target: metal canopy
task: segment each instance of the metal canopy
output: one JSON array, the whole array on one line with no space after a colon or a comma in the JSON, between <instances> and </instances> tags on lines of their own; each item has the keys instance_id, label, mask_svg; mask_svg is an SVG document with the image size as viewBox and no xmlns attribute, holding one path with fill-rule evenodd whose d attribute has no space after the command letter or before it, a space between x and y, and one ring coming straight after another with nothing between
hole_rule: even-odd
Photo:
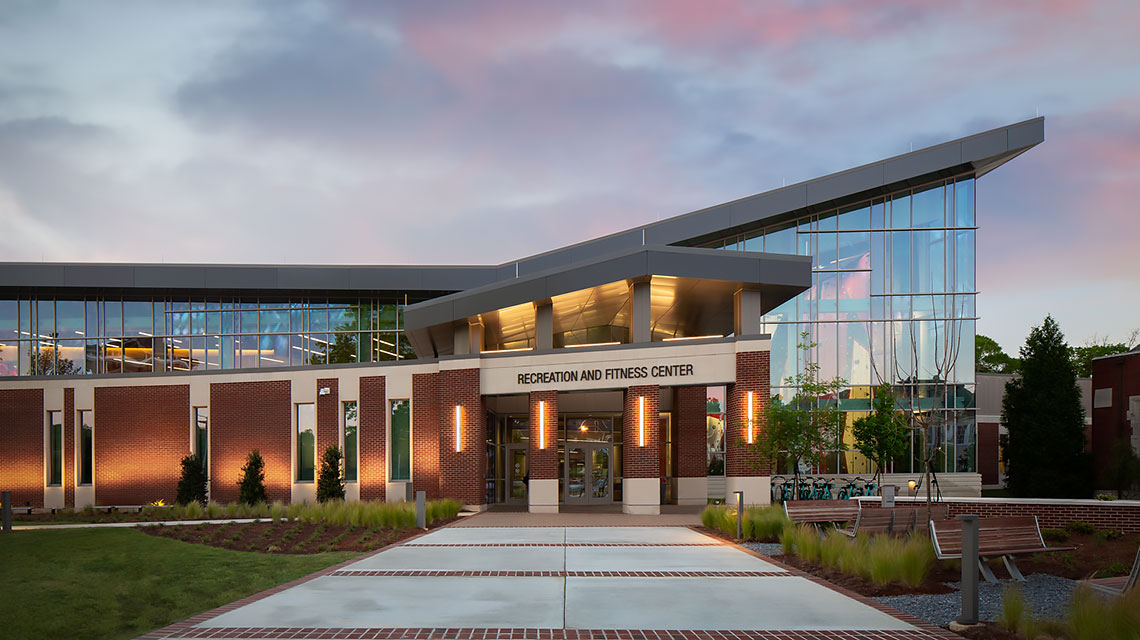
<instances>
[{"instance_id":1,"label":"metal canopy","mask_svg":"<svg viewBox=\"0 0 1140 640\"><path fill-rule=\"evenodd\" d=\"M533 345L535 331L534 304L550 302L553 310L553 328L555 335L601 327L629 327L629 282L644 280L651 282L650 313L654 338L731 333L733 325L733 293L742 289L761 291L762 311L771 310L811 285L811 263L808 257L788 255L663 246L639 248L430 300L407 307L404 315L407 334L418 354L449 355L454 351L455 328L475 324L483 325L486 344L501 348Z\"/></svg>"}]
</instances>

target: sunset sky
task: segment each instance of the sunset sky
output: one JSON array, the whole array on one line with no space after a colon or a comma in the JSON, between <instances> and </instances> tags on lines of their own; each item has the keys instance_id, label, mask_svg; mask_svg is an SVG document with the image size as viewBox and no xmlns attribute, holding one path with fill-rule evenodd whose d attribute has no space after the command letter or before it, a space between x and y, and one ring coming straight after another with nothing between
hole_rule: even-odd
<instances>
[{"instance_id":1,"label":"sunset sky","mask_svg":"<svg viewBox=\"0 0 1140 640\"><path fill-rule=\"evenodd\" d=\"M499 263L1028 118L1046 116L1046 142L979 181L979 330L1015 353L1030 327L1052 312L1073 344L1104 335L1121 341L1140 321L1140 2L789 2L661 0L618 2L128 2L0 0L0 260L277 263Z\"/></svg>"}]
</instances>

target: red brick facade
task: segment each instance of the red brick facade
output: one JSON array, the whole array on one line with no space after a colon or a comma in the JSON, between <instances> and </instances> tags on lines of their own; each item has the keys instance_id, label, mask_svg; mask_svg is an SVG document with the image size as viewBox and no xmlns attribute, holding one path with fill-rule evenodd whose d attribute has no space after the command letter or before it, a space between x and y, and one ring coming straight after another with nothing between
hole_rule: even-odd
<instances>
[{"instance_id":1,"label":"red brick facade","mask_svg":"<svg viewBox=\"0 0 1140 640\"><path fill-rule=\"evenodd\" d=\"M315 473L319 475L322 458L327 447L332 446L336 447L344 453L340 443L340 411L338 379L334 378L326 378L316 380L316 419L317 423L316 444L316 466ZM326 395L320 395L321 389L330 389Z\"/></svg>"},{"instance_id":2,"label":"red brick facade","mask_svg":"<svg viewBox=\"0 0 1140 640\"><path fill-rule=\"evenodd\" d=\"M726 452L726 475L735 477L769 475L769 464L757 453L750 450L747 442L749 417L747 408L748 392L753 392L753 441L762 437L766 426L766 411L769 399L769 352L755 352L736 353L736 383L727 387L727 402L725 442Z\"/></svg>"},{"instance_id":3,"label":"red brick facade","mask_svg":"<svg viewBox=\"0 0 1140 640\"><path fill-rule=\"evenodd\" d=\"M438 394L439 376L438 372L428 374L413 374L411 407L412 419L412 465L411 472L415 491L424 491L428 500L440 498L440 448L441 444Z\"/></svg>"},{"instance_id":4,"label":"red brick facade","mask_svg":"<svg viewBox=\"0 0 1140 640\"><path fill-rule=\"evenodd\" d=\"M479 382L479 368L444 370L439 373L440 385L438 392L440 458L440 494L460 501L469 505L483 505L486 501L486 418ZM456 427L456 406L460 409L458 413L459 426L458 433Z\"/></svg>"},{"instance_id":5,"label":"red brick facade","mask_svg":"<svg viewBox=\"0 0 1140 640\"><path fill-rule=\"evenodd\" d=\"M1140 424L1140 416L1129 420L1130 398L1140 396L1140 352L1135 351L1110 357L1094 360L1092 364L1092 384L1094 400L1098 394L1110 397L1111 403L1106 406L1098 406L1094 401L1091 415L1092 423L1088 445L1093 454L1094 466L1097 471L1097 487L1101 489L1111 489L1112 482L1105 472L1109 469L1116 454L1115 448L1123 443L1131 443L1132 424Z\"/></svg>"},{"instance_id":6,"label":"red brick facade","mask_svg":"<svg viewBox=\"0 0 1140 640\"><path fill-rule=\"evenodd\" d=\"M531 391L529 397L529 440L527 466L530 479L558 479L558 391ZM540 402L543 402L545 441L545 448L540 450Z\"/></svg>"},{"instance_id":7,"label":"red brick facade","mask_svg":"<svg viewBox=\"0 0 1140 640\"><path fill-rule=\"evenodd\" d=\"M998 423L990 423L978 422L977 427L977 469L981 476L983 485L997 485L1000 481L999 463L1000 459L999 428Z\"/></svg>"},{"instance_id":8,"label":"red brick facade","mask_svg":"<svg viewBox=\"0 0 1140 640\"><path fill-rule=\"evenodd\" d=\"M139 505L163 498L168 504L174 501L181 470L181 459L190 453L190 409L188 385L155 385L151 386L125 386L95 388L94 393L93 479L96 505Z\"/></svg>"},{"instance_id":9,"label":"red brick facade","mask_svg":"<svg viewBox=\"0 0 1140 640\"><path fill-rule=\"evenodd\" d=\"M239 483L247 455L257 448L265 462L265 481L269 500L290 501L293 475L292 456L292 402L291 385L288 380L251 382L217 383L210 385L210 404L211 414L209 459L211 499L216 502L236 502L239 498ZM96 443L99 432L96 426ZM100 414L96 409L96 421Z\"/></svg>"},{"instance_id":10,"label":"red brick facade","mask_svg":"<svg viewBox=\"0 0 1140 640\"><path fill-rule=\"evenodd\" d=\"M74 388L64 388L63 428L63 473L62 482L64 489L64 507L75 507L76 465L75 428L75 415Z\"/></svg>"},{"instance_id":11,"label":"red brick facade","mask_svg":"<svg viewBox=\"0 0 1140 640\"><path fill-rule=\"evenodd\" d=\"M3 461L0 465L0 488L12 491L12 501L15 506L43 507L45 471L44 432L45 428L44 389L0 389L0 449L3 453Z\"/></svg>"},{"instance_id":12,"label":"red brick facade","mask_svg":"<svg viewBox=\"0 0 1140 640\"><path fill-rule=\"evenodd\" d=\"M661 440L659 410L660 387L656 385L630 386L625 393L623 408L623 452L622 477L627 478L660 478L660 462L659 449ZM639 401L640 397L645 397L644 408L644 444L641 443L641 429L639 425Z\"/></svg>"},{"instance_id":13,"label":"red brick facade","mask_svg":"<svg viewBox=\"0 0 1140 640\"><path fill-rule=\"evenodd\" d=\"M389 474L386 467L387 403L384 376L375 377L360 377L359 384L358 419L359 459L358 475L361 500L384 500L386 496L386 482Z\"/></svg>"},{"instance_id":14,"label":"red brick facade","mask_svg":"<svg viewBox=\"0 0 1140 640\"><path fill-rule=\"evenodd\" d=\"M1099 529L1117 529L1127 533L1140 533L1140 501L1105 501L1029 500L1007 501L1000 499L984 499L974 500L955 498L946 501L951 517L961 514L974 514L982 517L1037 516L1040 528L1061 528L1072 521L1081 521L1091 524ZM863 508L876 508L882 506L878 499L861 500ZM900 500L895 504L902 505L911 504L910 500Z\"/></svg>"},{"instance_id":15,"label":"red brick facade","mask_svg":"<svg viewBox=\"0 0 1140 640\"><path fill-rule=\"evenodd\" d=\"M707 430L706 409L707 387L674 387L674 418L673 467L675 477L705 477L707 473Z\"/></svg>"}]
</instances>

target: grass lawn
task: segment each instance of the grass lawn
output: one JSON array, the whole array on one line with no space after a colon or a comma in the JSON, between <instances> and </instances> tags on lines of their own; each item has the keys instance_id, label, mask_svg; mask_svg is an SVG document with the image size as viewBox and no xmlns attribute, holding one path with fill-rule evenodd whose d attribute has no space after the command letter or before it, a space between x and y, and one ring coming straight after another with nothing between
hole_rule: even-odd
<instances>
[{"instance_id":1,"label":"grass lawn","mask_svg":"<svg viewBox=\"0 0 1140 640\"><path fill-rule=\"evenodd\" d=\"M91 529L18 531L0 535L0 616L3 638L129 638L340 562L359 554L347 552L300 555L277 555L232 551L151 536L132 529Z\"/></svg>"}]
</instances>

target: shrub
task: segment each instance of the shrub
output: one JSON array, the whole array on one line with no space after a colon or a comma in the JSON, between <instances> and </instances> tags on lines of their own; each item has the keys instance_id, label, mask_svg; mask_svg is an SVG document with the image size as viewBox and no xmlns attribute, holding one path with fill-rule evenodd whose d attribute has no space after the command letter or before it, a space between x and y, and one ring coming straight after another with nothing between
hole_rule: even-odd
<instances>
[{"instance_id":1,"label":"shrub","mask_svg":"<svg viewBox=\"0 0 1140 640\"><path fill-rule=\"evenodd\" d=\"M181 475L177 486L176 501L178 505L186 505L191 502L197 502L204 505L207 501L207 478L202 457L198 454L191 454L181 459Z\"/></svg>"},{"instance_id":2,"label":"shrub","mask_svg":"<svg viewBox=\"0 0 1140 640\"><path fill-rule=\"evenodd\" d=\"M1105 578L1126 575L1130 572L1130 568L1122 562L1117 561L1110 564L1096 572L1094 578Z\"/></svg>"},{"instance_id":3,"label":"shrub","mask_svg":"<svg viewBox=\"0 0 1140 640\"><path fill-rule=\"evenodd\" d=\"M242 468L242 477L238 483L240 488L240 501L247 504L253 504L267 501L267 494L265 484L264 461L258 450L254 449L247 457L246 463Z\"/></svg>"},{"instance_id":4,"label":"shrub","mask_svg":"<svg viewBox=\"0 0 1140 640\"><path fill-rule=\"evenodd\" d=\"M1116 497L1110 494L1100 493L1095 496L1096 500L1105 501L1112 501L1116 500Z\"/></svg>"},{"instance_id":5,"label":"shrub","mask_svg":"<svg viewBox=\"0 0 1140 640\"><path fill-rule=\"evenodd\" d=\"M767 541L778 541L785 528L790 522L779 504L765 507L746 507L743 514L741 526L743 538ZM720 505L710 505L701 512L701 521L704 526L720 531L729 536L736 537L736 508Z\"/></svg>"},{"instance_id":6,"label":"shrub","mask_svg":"<svg viewBox=\"0 0 1140 640\"><path fill-rule=\"evenodd\" d=\"M1064 529L1056 528L1046 528L1041 530L1041 534L1044 540L1048 542L1054 542L1059 543L1066 542L1069 538L1069 534Z\"/></svg>"},{"instance_id":7,"label":"shrub","mask_svg":"<svg viewBox=\"0 0 1140 640\"><path fill-rule=\"evenodd\" d=\"M1098 541L1109 541L1118 539L1124 536L1124 532L1118 529L1106 529L1102 530L1098 530L1094 535Z\"/></svg>"},{"instance_id":8,"label":"shrub","mask_svg":"<svg viewBox=\"0 0 1140 640\"><path fill-rule=\"evenodd\" d=\"M1095 527L1088 523L1081 521L1072 521L1065 525L1066 530L1073 534L1080 534L1087 535L1095 533Z\"/></svg>"},{"instance_id":9,"label":"shrub","mask_svg":"<svg viewBox=\"0 0 1140 640\"><path fill-rule=\"evenodd\" d=\"M330 444L326 449L322 457L317 483L317 501L323 503L332 500L345 500L345 489L340 470L342 457L339 447Z\"/></svg>"}]
</instances>

